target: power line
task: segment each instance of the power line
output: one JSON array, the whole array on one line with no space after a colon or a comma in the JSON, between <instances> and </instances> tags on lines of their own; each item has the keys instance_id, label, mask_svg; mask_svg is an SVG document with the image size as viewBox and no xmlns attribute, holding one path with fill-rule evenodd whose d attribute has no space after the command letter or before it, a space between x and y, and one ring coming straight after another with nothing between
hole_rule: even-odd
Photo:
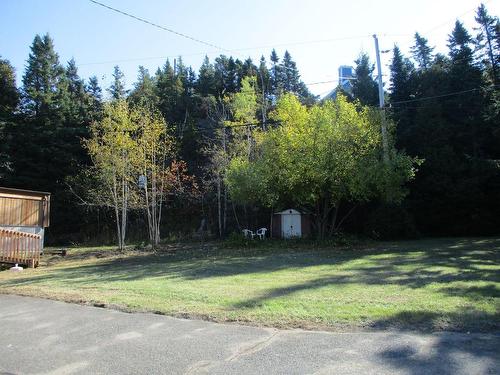
<instances>
[{"instance_id":1,"label":"power line","mask_svg":"<svg viewBox=\"0 0 500 375\"><path fill-rule=\"evenodd\" d=\"M477 7L470 9L467 11L451 19L428 30L424 33L424 35L427 34L431 33L431 32L449 24L450 23L457 20L459 18L477 9ZM487 0L482 3L485 5L491 2L493 0Z\"/></svg>"},{"instance_id":2,"label":"power line","mask_svg":"<svg viewBox=\"0 0 500 375\"><path fill-rule=\"evenodd\" d=\"M95 0L88 0L95 4L133 19L138 21L166 31L196 42L212 47L225 52L239 54L240 56L244 56L238 52L238 50L230 50L208 42L195 38L183 33L178 32L172 29L168 28L134 15L118 9L114 8ZM364 35L362 36L350 36L331 39L311 41L312 43L328 41L337 40L347 40L353 38L363 38L368 37ZM256 49L265 47L255 47ZM291 70L292 68L284 67ZM302 42L298 42L299 45ZM308 41L303 43L309 43Z\"/></svg>"},{"instance_id":3,"label":"power line","mask_svg":"<svg viewBox=\"0 0 500 375\"><path fill-rule=\"evenodd\" d=\"M230 50L223 50L229 52L235 52L253 50L267 48L272 48L289 46L300 45L327 43L338 41L367 38L372 37L369 35L360 35L356 36L348 36L336 38L316 40L303 41L282 43L278 44L257 46L241 48ZM211 54L220 53L217 51L204 51L206 52L179 53L174 55L164 56L135 58L116 60L112 60L97 62L90 62L78 64L78 66L95 65L138 61L155 60L171 58L175 58L179 56L188 56L207 55Z\"/></svg>"},{"instance_id":4,"label":"power line","mask_svg":"<svg viewBox=\"0 0 500 375\"><path fill-rule=\"evenodd\" d=\"M95 4L108 9L136 20L152 26L174 34L198 43L202 44L221 50L228 52L232 52L216 45L185 34L155 23L134 15L120 10L109 6L98 1L94 0L88 0Z\"/></svg>"},{"instance_id":5,"label":"power line","mask_svg":"<svg viewBox=\"0 0 500 375\"><path fill-rule=\"evenodd\" d=\"M473 89L458 91L440 95L431 96L413 99L400 101L391 102L390 105L407 103L416 102L434 99L439 98L464 94L466 93L478 91L483 89L482 87L478 87ZM491 87L500 86L498 85L494 85Z\"/></svg>"}]
</instances>

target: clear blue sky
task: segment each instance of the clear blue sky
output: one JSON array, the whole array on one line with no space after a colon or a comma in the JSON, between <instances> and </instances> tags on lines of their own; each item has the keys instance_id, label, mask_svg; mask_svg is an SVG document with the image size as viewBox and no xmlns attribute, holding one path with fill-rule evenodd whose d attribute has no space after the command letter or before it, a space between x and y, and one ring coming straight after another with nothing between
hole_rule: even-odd
<instances>
[{"instance_id":1,"label":"clear blue sky","mask_svg":"<svg viewBox=\"0 0 500 375\"><path fill-rule=\"evenodd\" d=\"M263 53L267 59L273 46L281 56L285 49L289 50L299 67L303 80L307 83L337 79L338 65L351 64L361 50L368 52L373 60L374 52L372 33L378 33L382 49L389 49L396 43L408 54L415 30L424 35L439 52L446 52L446 38L458 16L472 32L474 10L481 1L469 0L382 0L378 1L296 0L204 1L138 0L99 0L108 5L233 51L233 56L243 58L249 56L257 62ZM63 64L73 56L79 67L79 74L85 78L96 74L104 87L108 86L114 64L119 65L125 73L127 84L131 85L136 78L138 65L143 65L153 73L166 59L181 55L185 63L197 70L205 54L213 59L220 51L139 22L96 5L87 0L0 0L0 55L10 60L16 69L19 83L23 73L30 46L35 35L49 32L55 42L56 49ZM334 87L335 82L308 86L316 94L323 94ZM491 15L500 14L500 0L484 1ZM384 65L389 62L389 53L383 57ZM384 66L384 74L388 74L388 67Z\"/></svg>"}]
</instances>

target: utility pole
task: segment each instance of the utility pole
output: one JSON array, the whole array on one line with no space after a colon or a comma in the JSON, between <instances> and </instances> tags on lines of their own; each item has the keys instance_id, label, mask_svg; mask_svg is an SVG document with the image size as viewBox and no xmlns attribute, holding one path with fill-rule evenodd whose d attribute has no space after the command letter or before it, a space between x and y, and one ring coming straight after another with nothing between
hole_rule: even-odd
<instances>
[{"instance_id":1,"label":"utility pole","mask_svg":"<svg viewBox=\"0 0 500 375\"><path fill-rule=\"evenodd\" d=\"M382 79L382 73L380 55L378 40L376 34L372 34L375 42L376 60L377 64L378 80L379 102L380 111L381 117L381 131L382 135L383 157L385 162L389 162L388 151L387 124L386 126L384 95Z\"/></svg>"}]
</instances>

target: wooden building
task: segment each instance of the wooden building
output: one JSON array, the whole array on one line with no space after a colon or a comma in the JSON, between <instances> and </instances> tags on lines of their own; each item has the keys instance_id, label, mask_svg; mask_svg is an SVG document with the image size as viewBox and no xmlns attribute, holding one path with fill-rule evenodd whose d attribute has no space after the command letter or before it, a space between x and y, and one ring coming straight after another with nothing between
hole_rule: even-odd
<instances>
[{"instance_id":1,"label":"wooden building","mask_svg":"<svg viewBox=\"0 0 500 375\"><path fill-rule=\"evenodd\" d=\"M50 193L36 191L16 189L0 187L0 262L25 264L33 266L37 265L39 260L40 254L43 250L44 232L45 228L49 226L50 206Z\"/></svg>"}]
</instances>

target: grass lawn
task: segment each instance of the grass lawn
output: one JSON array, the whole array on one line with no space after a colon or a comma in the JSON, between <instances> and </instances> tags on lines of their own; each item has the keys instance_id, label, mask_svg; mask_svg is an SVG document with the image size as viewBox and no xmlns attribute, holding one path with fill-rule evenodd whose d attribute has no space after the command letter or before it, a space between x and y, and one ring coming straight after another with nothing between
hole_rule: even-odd
<instances>
[{"instance_id":1,"label":"grass lawn","mask_svg":"<svg viewBox=\"0 0 500 375\"><path fill-rule=\"evenodd\" d=\"M365 328L391 328L433 330L443 329L481 331L500 329L500 239L433 239L427 240L375 244L356 249L325 248L317 249L298 246L291 248L235 249L217 248L215 244L203 250L193 245L179 248L176 254L129 251L121 254L109 247L70 249L67 257L45 256L41 268L16 273L7 271L0 272L0 293L12 293L111 306L133 311L151 311L176 316L201 318L217 321L234 321L266 326L342 330Z\"/></svg>"}]
</instances>

